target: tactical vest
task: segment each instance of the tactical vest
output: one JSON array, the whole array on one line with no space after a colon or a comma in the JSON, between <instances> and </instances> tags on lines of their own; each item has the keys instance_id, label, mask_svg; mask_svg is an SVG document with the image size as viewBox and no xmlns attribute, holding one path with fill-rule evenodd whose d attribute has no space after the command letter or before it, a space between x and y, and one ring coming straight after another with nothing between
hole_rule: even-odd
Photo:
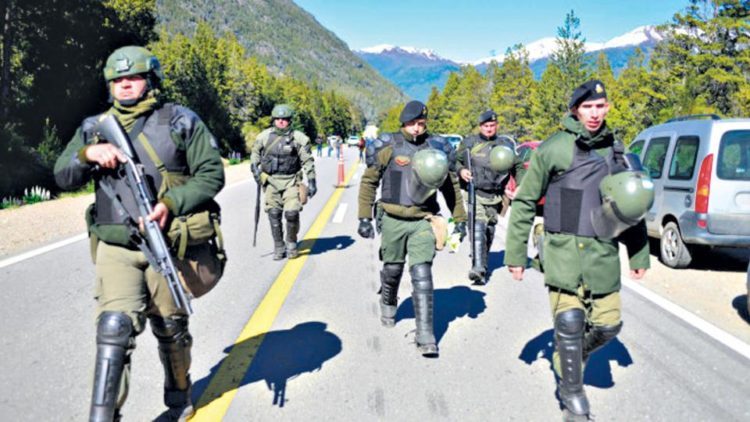
<instances>
[{"instance_id":1,"label":"tactical vest","mask_svg":"<svg viewBox=\"0 0 750 422\"><path fill-rule=\"evenodd\" d=\"M260 160L262 171L270 175L278 174L287 175L295 174L301 170L301 162L297 145L294 141L292 132L288 135L280 136L272 130L264 146L264 150Z\"/></svg>"},{"instance_id":2,"label":"tactical vest","mask_svg":"<svg viewBox=\"0 0 750 422\"><path fill-rule=\"evenodd\" d=\"M485 197L501 194L504 190L505 185L508 179L508 172L496 172L491 169L490 164L490 151L496 146L505 146L513 150L513 145L505 139L497 137L491 140L485 140L481 138L474 138L474 141L468 147L471 157L473 182L476 190L477 195Z\"/></svg>"},{"instance_id":3,"label":"tactical vest","mask_svg":"<svg viewBox=\"0 0 750 422\"><path fill-rule=\"evenodd\" d=\"M408 187L415 175L412 166L412 158L417 151L428 148L431 148L431 144L427 142L417 145L408 142L401 133L396 133L392 135L391 144L393 148L393 152L392 157L387 166L382 177L381 194L381 201L385 203L396 204L408 207L421 205L425 202L419 203L414 202L408 193Z\"/></svg>"},{"instance_id":4,"label":"tactical vest","mask_svg":"<svg viewBox=\"0 0 750 422\"><path fill-rule=\"evenodd\" d=\"M574 157L570 167L561 174L553 176L548 186L545 198L544 211L544 219L545 231L553 233L563 233L586 237L597 237L591 219L591 212L601 206L600 183L607 175L622 171L624 168L622 156L625 151L621 143L616 142L609 148L606 156L601 155L578 139L574 143Z\"/></svg>"},{"instance_id":5,"label":"tactical vest","mask_svg":"<svg viewBox=\"0 0 750 422\"><path fill-rule=\"evenodd\" d=\"M128 133L136 156L137 164L142 166L144 173L144 178L154 196L161 190L163 182L160 172L156 165L150 158L147 148L153 148L153 152L160 158L167 172L188 176L189 172L185 146L177 144L172 136L172 129L170 123L173 112L173 104L166 104L146 117L141 117L136 123L135 127ZM131 215L138 215L139 211L131 189L115 170L103 171L98 183L105 182L112 187L115 194L119 198L125 209ZM123 219L107 195L100 189L96 189L95 198L96 202L93 222L99 225L123 224ZM144 143L144 138L149 141Z\"/></svg>"}]
</instances>

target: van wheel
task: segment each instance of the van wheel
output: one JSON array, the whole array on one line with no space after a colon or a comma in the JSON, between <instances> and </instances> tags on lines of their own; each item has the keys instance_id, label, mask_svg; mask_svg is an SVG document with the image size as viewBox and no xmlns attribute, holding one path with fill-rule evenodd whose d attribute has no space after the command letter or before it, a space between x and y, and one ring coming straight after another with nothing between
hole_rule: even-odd
<instances>
[{"instance_id":1,"label":"van wheel","mask_svg":"<svg viewBox=\"0 0 750 422\"><path fill-rule=\"evenodd\" d=\"M683 241L677 223L670 222L665 225L660 241L660 254L662 262L669 267L677 269L686 268L690 263L692 258L687 246Z\"/></svg>"}]
</instances>

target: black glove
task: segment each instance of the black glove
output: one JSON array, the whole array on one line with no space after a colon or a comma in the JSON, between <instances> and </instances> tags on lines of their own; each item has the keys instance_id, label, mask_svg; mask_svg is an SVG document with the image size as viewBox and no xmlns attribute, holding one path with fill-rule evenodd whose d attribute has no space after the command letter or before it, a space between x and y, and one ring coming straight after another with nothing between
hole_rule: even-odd
<instances>
[{"instance_id":1,"label":"black glove","mask_svg":"<svg viewBox=\"0 0 750 422\"><path fill-rule=\"evenodd\" d=\"M454 229L454 233L459 233L460 235L460 240L458 241L462 242L466 236L467 234L467 226L466 222L458 222L460 223L456 223Z\"/></svg>"},{"instance_id":2,"label":"black glove","mask_svg":"<svg viewBox=\"0 0 750 422\"><path fill-rule=\"evenodd\" d=\"M251 171L256 182L256 183L260 183L261 174L261 170L258 166L257 164L251 164Z\"/></svg>"},{"instance_id":3,"label":"black glove","mask_svg":"<svg viewBox=\"0 0 750 422\"><path fill-rule=\"evenodd\" d=\"M367 218L360 218L359 221L358 233L361 237L366 238L374 238L374 232L372 224L371 219Z\"/></svg>"},{"instance_id":4,"label":"black glove","mask_svg":"<svg viewBox=\"0 0 750 422\"><path fill-rule=\"evenodd\" d=\"M315 179L308 179L308 197L310 198L314 197L317 192L316 181Z\"/></svg>"}]
</instances>

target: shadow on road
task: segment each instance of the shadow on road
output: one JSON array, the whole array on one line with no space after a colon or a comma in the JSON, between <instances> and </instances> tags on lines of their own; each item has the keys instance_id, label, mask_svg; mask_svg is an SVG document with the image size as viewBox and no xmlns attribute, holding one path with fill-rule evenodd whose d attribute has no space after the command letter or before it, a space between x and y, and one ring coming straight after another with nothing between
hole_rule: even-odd
<instances>
[{"instance_id":1,"label":"shadow on road","mask_svg":"<svg viewBox=\"0 0 750 422\"><path fill-rule=\"evenodd\" d=\"M736 297L732 302L732 307L736 310L738 314L745 322L750 323L750 316L748 313L748 296L745 294Z\"/></svg>"},{"instance_id":2,"label":"shadow on road","mask_svg":"<svg viewBox=\"0 0 750 422\"><path fill-rule=\"evenodd\" d=\"M501 251L490 251L488 254L487 279L490 280L493 272L498 269L502 268L504 265L504 257L505 251L503 250Z\"/></svg>"},{"instance_id":3,"label":"shadow on road","mask_svg":"<svg viewBox=\"0 0 750 422\"><path fill-rule=\"evenodd\" d=\"M288 400L286 397L288 381L302 374L320 370L324 363L341 352L342 343L339 337L326 330L327 324L320 322L305 322L287 330L272 331L249 339L229 347L223 351L229 355L212 368L209 375L195 382L192 395L197 409L220 397L225 393L249 384L263 380L269 390L273 392L272 405L283 407Z\"/></svg>"},{"instance_id":4,"label":"shadow on road","mask_svg":"<svg viewBox=\"0 0 750 422\"><path fill-rule=\"evenodd\" d=\"M466 286L455 286L449 289L436 289L434 292L434 331L437 343L439 343L444 334L447 332L449 324L456 319L467 316L475 320L486 308L484 298L486 294L480 291L474 290ZM397 310L395 319L397 323L402 320L414 318L413 300L409 297L401 303Z\"/></svg>"},{"instance_id":5,"label":"shadow on road","mask_svg":"<svg viewBox=\"0 0 750 422\"><path fill-rule=\"evenodd\" d=\"M611 388L615 384L613 380L610 361L614 361L621 367L626 367L634 363L626 347L616 338L601 349L591 355L585 369L584 378L584 384L600 388ZM519 359L530 365L540 358L546 359L549 363L549 367L554 377L554 371L552 365L554 346L553 330L549 329L528 342L519 355Z\"/></svg>"},{"instance_id":6,"label":"shadow on road","mask_svg":"<svg viewBox=\"0 0 750 422\"><path fill-rule=\"evenodd\" d=\"M354 243L354 239L350 236L334 236L334 237L311 239L304 240L300 243L299 248L300 255L318 255L332 251L346 249Z\"/></svg>"},{"instance_id":7,"label":"shadow on road","mask_svg":"<svg viewBox=\"0 0 750 422\"><path fill-rule=\"evenodd\" d=\"M747 249L735 248L711 248L703 246L693 246L690 250L693 260L687 268L697 270L705 270L725 272L743 272L747 271L749 257ZM649 238L650 253L655 259L659 259L660 255L660 246L659 239Z\"/></svg>"}]
</instances>

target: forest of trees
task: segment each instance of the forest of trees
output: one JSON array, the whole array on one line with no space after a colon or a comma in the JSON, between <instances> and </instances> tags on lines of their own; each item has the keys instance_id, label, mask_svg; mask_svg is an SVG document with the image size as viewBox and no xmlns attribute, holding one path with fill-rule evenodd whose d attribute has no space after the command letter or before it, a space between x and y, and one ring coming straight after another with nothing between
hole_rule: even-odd
<instances>
[{"instance_id":1,"label":"forest of trees","mask_svg":"<svg viewBox=\"0 0 750 422\"><path fill-rule=\"evenodd\" d=\"M571 93L576 86L590 78L597 78L604 81L612 107L607 119L609 126L616 130L620 139L628 144L642 129L677 116L697 114L715 114L725 117L750 117L750 0L691 0L685 10L675 15L673 21L660 29L668 36L656 49L648 61L640 52L633 56L619 77L615 77L606 56L602 53L593 65L584 60L584 38L579 30L580 22L572 10L557 31L557 48L540 80L535 80L529 66L528 55L521 44L508 50L502 64L492 62L484 75L471 66L465 66L458 72L451 74L441 93L434 87L427 103L430 115L429 128L432 133L455 133L466 135L476 130L475 118L483 111L491 107L498 113L500 130L513 136L520 141L544 139L557 130ZM398 129L398 107L385 112L383 130Z\"/></svg>"},{"instance_id":2,"label":"forest of trees","mask_svg":"<svg viewBox=\"0 0 750 422\"><path fill-rule=\"evenodd\" d=\"M200 23L190 36L159 31L156 26L156 0L5 0L0 5L0 197L20 196L24 189L37 185L56 191L51 169L57 156L85 117L108 109L108 94L102 73L104 61L113 50L124 45L145 45L159 57L166 77L161 92L165 100L181 103L197 112L220 141L223 153L236 152L244 154L248 145L262 129L270 125L270 111L277 102L291 103L298 114L294 124L312 137L328 134L346 135L352 131L359 131L365 124L361 111L342 95L288 76L276 76L247 53L232 34L217 34L208 24Z\"/></svg>"}]
</instances>

